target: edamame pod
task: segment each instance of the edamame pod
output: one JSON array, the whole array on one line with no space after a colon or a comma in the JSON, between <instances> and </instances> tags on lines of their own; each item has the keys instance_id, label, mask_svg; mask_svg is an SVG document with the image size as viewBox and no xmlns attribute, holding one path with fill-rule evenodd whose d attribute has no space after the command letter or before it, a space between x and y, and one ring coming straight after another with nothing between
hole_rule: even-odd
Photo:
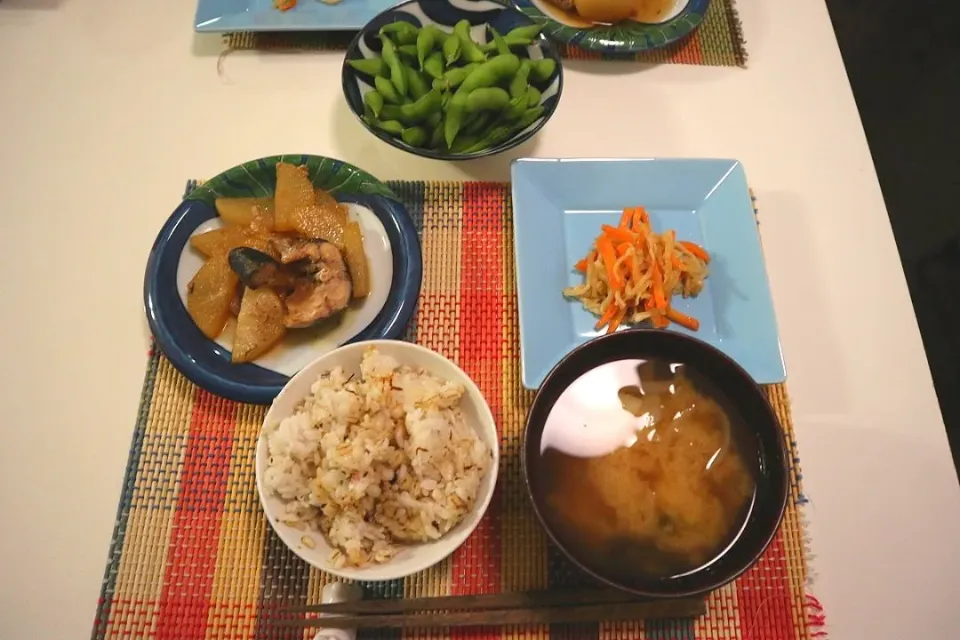
<instances>
[{"instance_id":1,"label":"edamame pod","mask_svg":"<svg viewBox=\"0 0 960 640\"><path fill-rule=\"evenodd\" d=\"M415 44L419 30L416 26L409 22L400 20L383 25L378 32L380 36L389 35L399 45Z\"/></svg>"},{"instance_id":2,"label":"edamame pod","mask_svg":"<svg viewBox=\"0 0 960 640\"><path fill-rule=\"evenodd\" d=\"M501 124L489 130L484 137L473 145L464 150L464 153L473 153L502 144L518 133L529 126L541 116L544 110L543 107L536 107L527 110L517 122L512 124Z\"/></svg>"},{"instance_id":3,"label":"edamame pod","mask_svg":"<svg viewBox=\"0 0 960 640\"><path fill-rule=\"evenodd\" d=\"M462 19L454 26L454 34L459 39L461 52L460 57L467 62L479 63L486 61L486 55L472 38L470 31L471 26L468 20Z\"/></svg>"},{"instance_id":4,"label":"edamame pod","mask_svg":"<svg viewBox=\"0 0 960 640\"><path fill-rule=\"evenodd\" d=\"M365 105L369 107L375 118L379 118L382 109L384 105L384 98L377 90L368 90L363 96L363 101Z\"/></svg>"},{"instance_id":5,"label":"edamame pod","mask_svg":"<svg viewBox=\"0 0 960 640\"><path fill-rule=\"evenodd\" d=\"M479 139L477 136L470 136L464 135L457 139L453 145L449 145L452 153L462 153L467 149L471 147L477 143Z\"/></svg>"},{"instance_id":6,"label":"edamame pod","mask_svg":"<svg viewBox=\"0 0 960 640\"><path fill-rule=\"evenodd\" d=\"M426 118L424 122L424 126L432 131L434 129L442 123L443 117L443 113L440 109L431 114Z\"/></svg>"},{"instance_id":7,"label":"edamame pod","mask_svg":"<svg viewBox=\"0 0 960 640\"><path fill-rule=\"evenodd\" d=\"M399 105L386 104L381 108L380 118L384 120L392 120L403 121L402 113Z\"/></svg>"},{"instance_id":8,"label":"edamame pod","mask_svg":"<svg viewBox=\"0 0 960 640\"><path fill-rule=\"evenodd\" d=\"M536 82L546 82L554 72L556 68L556 61L553 59L547 58L545 59L535 60L531 61L530 78Z\"/></svg>"},{"instance_id":9,"label":"edamame pod","mask_svg":"<svg viewBox=\"0 0 960 640\"><path fill-rule=\"evenodd\" d=\"M393 135L401 135L404 129L403 123L393 120L382 121L374 118L365 118L365 121L372 127Z\"/></svg>"},{"instance_id":10,"label":"edamame pod","mask_svg":"<svg viewBox=\"0 0 960 640\"><path fill-rule=\"evenodd\" d=\"M493 39L493 43L498 54L502 55L510 53L510 49L508 44L495 28L490 27L490 31Z\"/></svg>"},{"instance_id":11,"label":"edamame pod","mask_svg":"<svg viewBox=\"0 0 960 640\"><path fill-rule=\"evenodd\" d=\"M444 60L442 52L435 51L430 54L423 63L423 70L433 79L438 80L442 78L445 70Z\"/></svg>"},{"instance_id":12,"label":"edamame pod","mask_svg":"<svg viewBox=\"0 0 960 640\"><path fill-rule=\"evenodd\" d=\"M401 120L410 123L418 123L424 121L435 112L439 112L441 108L442 92L438 89L433 89L416 101L410 104L405 104L400 106Z\"/></svg>"},{"instance_id":13,"label":"edamame pod","mask_svg":"<svg viewBox=\"0 0 960 640\"><path fill-rule=\"evenodd\" d=\"M504 124L492 128L487 132L485 136L469 147L464 150L465 153L473 153L496 146L506 141L511 137L513 130L512 125Z\"/></svg>"},{"instance_id":14,"label":"edamame pod","mask_svg":"<svg viewBox=\"0 0 960 640\"><path fill-rule=\"evenodd\" d=\"M524 26L515 28L508 32L505 37L509 43L510 38L524 38L531 41L538 36L544 25L536 24L531 24Z\"/></svg>"},{"instance_id":15,"label":"edamame pod","mask_svg":"<svg viewBox=\"0 0 960 640\"><path fill-rule=\"evenodd\" d=\"M445 62L448 66L453 64L460 58L461 52L461 43L459 38L455 37L448 37L442 45L442 50Z\"/></svg>"},{"instance_id":16,"label":"edamame pod","mask_svg":"<svg viewBox=\"0 0 960 640\"><path fill-rule=\"evenodd\" d=\"M478 88L493 86L517 73L520 66L520 59L515 54L508 54L497 56L481 64L470 73L458 88L457 93L469 93Z\"/></svg>"},{"instance_id":17,"label":"edamame pod","mask_svg":"<svg viewBox=\"0 0 960 640\"><path fill-rule=\"evenodd\" d=\"M524 129L538 119L544 113L544 107L539 106L528 109L514 126L514 132L518 132Z\"/></svg>"},{"instance_id":18,"label":"edamame pod","mask_svg":"<svg viewBox=\"0 0 960 640\"><path fill-rule=\"evenodd\" d=\"M383 76L376 76L374 80L375 88L385 101L392 104L400 104L402 100L392 82Z\"/></svg>"},{"instance_id":19,"label":"edamame pod","mask_svg":"<svg viewBox=\"0 0 960 640\"><path fill-rule=\"evenodd\" d=\"M388 73L388 69L382 58L377 57L375 58L365 58L348 60L348 64L359 73L372 77Z\"/></svg>"},{"instance_id":20,"label":"edamame pod","mask_svg":"<svg viewBox=\"0 0 960 640\"><path fill-rule=\"evenodd\" d=\"M415 44L408 44L406 45L400 45L396 47L398 53L404 56L412 62L416 61L418 58L418 54L417 49Z\"/></svg>"},{"instance_id":21,"label":"edamame pod","mask_svg":"<svg viewBox=\"0 0 960 640\"><path fill-rule=\"evenodd\" d=\"M416 100L427 94L430 90L430 86L419 72L407 65L403 65L405 73L407 77L407 84L410 97Z\"/></svg>"},{"instance_id":22,"label":"edamame pod","mask_svg":"<svg viewBox=\"0 0 960 640\"><path fill-rule=\"evenodd\" d=\"M437 39L436 37L437 29L431 25L420 29L417 36L416 45L417 59L421 70L425 70L424 66L427 59L433 50Z\"/></svg>"},{"instance_id":23,"label":"edamame pod","mask_svg":"<svg viewBox=\"0 0 960 640\"><path fill-rule=\"evenodd\" d=\"M519 70L513 77L509 86L510 94L513 99L525 94L528 86L528 79L531 67L530 59L524 59L521 63Z\"/></svg>"},{"instance_id":24,"label":"edamame pod","mask_svg":"<svg viewBox=\"0 0 960 640\"><path fill-rule=\"evenodd\" d=\"M474 90L468 94L465 102L467 114L483 111L498 111L505 108L511 100L510 95L504 90L498 87L483 87ZM526 96L521 96L523 109L526 107Z\"/></svg>"},{"instance_id":25,"label":"edamame pod","mask_svg":"<svg viewBox=\"0 0 960 640\"><path fill-rule=\"evenodd\" d=\"M519 37L508 34L502 37L503 41L508 47L526 47L533 43L532 39L524 37ZM498 52L498 41L492 40L480 46L481 50L487 53Z\"/></svg>"},{"instance_id":26,"label":"edamame pod","mask_svg":"<svg viewBox=\"0 0 960 640\"><path fill-rule=\"evenodd\" d=\"M534 86L530 85L527 89L526 95L527 99L527 107L533 107L539 105L542 95L540 91Z\"/></svg>"},{"instance_id":27,"label":"edamame pod","mask_svg":"<svg viewBox=\"0 0 960 640\"><path fill-rule=\"evenodd\" d=\"M389 37L382 36L382 56L389 69L390 80L399 96L408 96L408 90L406 80L406 76L396 50L395 46Z\"/></svg>"},{"instance_id":28,"label":"edamame pod","mask_svg":"<svg viewBox=\"0 0 960 640\"><path fill-rule=\"evenodd\" d=\"M408 144L415 147L420 147L427 143L429 137L426 131L422 128L418 126L405 128L401 134L401 139Z\"/></svg>"},{"instance_id":29,"label":"edamame pod","mask_svg":"<svg viewBox=\"0 0 960 640\"><path fill-rule=\"evenodd\" d=\"M452 147L461 127L463 117L465 114L468 93L462 93L458 90L449 101L447 108L444 124L444 137L448 147Z\"/></svg>"},{"instance_id":30,"label":"edamame pod","mask_svg":"<svg viewBox=\"0 0 960 640\"><path fill-rule=\"evenodd\" d=\"M503 119L508 122L512 122L518 120L525 112L527 108L527 97L525 93L524 94L511 99L503 112Z\"/></svg>"},{"instance_id":31,"label":"edamame pod","mask_svg":"<svg viewBox=\"0 0 960 640\"><path fill-rule=\"evenodd\" d=\"M473 114L462 129L462 135L472 136L473 135L482 135L495 117L489 110Z\"/></svg>"},{"instance_id":32,"label":"edamame pod","mask_svg":"<svg viewBox=\"0 0 960 640\"><path fill-rule=\"evenodd\" d=\"M444 125L442 121L433 129L428 146L433 149L440 149L444 144Z\"/></svg>"},{"instance_id":33,"label":"edamame pod","mask_svg":"<svg viewBox=\"0 0 960 640\"><path fill-rule=\"evenodd\" d=\"M454 89L461 85L472 72L477 69L480 65L472 63L461 67L455 67L445 72L442 81L442 88L449 89Z\"/></svg>"}]
</instances>

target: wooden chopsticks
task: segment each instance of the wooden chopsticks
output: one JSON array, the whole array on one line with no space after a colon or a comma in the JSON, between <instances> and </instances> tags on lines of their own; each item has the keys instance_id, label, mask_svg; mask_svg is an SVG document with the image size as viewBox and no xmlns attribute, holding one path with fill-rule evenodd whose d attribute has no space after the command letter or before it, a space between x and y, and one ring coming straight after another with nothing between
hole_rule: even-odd
<instances>
[{"instance_id":1,"label":"wooden chopsticks","mask_svg":"<svg viewBox=\"0 0 960 640\"><path fill-rule=\"evenodd\" d=\"M705 614L705 601L701 598L657 600L639 600L633 595L614 590L511 593L491 595L451 596L405 599L368 600L281 609L280 614L323 614L323 617L283 618L272 620L273 624L285 626L341 628L375 628L396 627L421 628L496 625L562 623L696 617Z\"/></svg>"}]
</instances>

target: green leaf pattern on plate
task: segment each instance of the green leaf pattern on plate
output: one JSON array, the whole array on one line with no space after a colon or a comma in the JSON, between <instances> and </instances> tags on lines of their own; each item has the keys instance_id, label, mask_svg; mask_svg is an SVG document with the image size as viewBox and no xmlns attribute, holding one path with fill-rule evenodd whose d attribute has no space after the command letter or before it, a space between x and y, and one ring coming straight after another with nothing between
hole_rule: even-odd
<instances>
[{"instance_id":1,"label":"green leaf pattern on plate","mask_svg":"<svg viewBox=\"0 0 960 640\"><path fill-rule=\"evenodd\" d=\"M598 26L586 29L563 24L544 14L536 6L518 6L520 11L538 23L544 25L544 33L552 39L588 50L612 53L634 53L663 47L688 35L701 25L704 18L702 14L685 10L665 23L657 24L649 24L630 21L624 21L608 26Z\"/></svg>"},{"instance_id":2,"label":"green leaf pattern on plate","mask_svg":"<svg viewBox=\"0 0 960 640\"><path fill-rule=\"evenodd\" d=\"M273 195L276 185L276 164L280 162L307 166L309 178L315 187L324 189L335 195L339 193L346 194L376 195L396 200L397 196L384 184L366 172L345 162L320 156L289 154L258 159L230 168L194 189L185 199L202 201L212 206L217 197L268 197Z\"/></svg>"}]
</instances>

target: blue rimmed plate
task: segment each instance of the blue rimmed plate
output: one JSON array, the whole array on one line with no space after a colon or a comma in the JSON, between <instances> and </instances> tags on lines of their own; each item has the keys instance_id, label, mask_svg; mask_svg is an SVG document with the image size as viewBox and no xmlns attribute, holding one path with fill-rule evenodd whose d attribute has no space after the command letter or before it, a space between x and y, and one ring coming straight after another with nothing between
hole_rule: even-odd
<instances>
[{"instance_id":1,"label":"blue rimmed plate","mask_svg":"<svg viewBox=\"0 0 960 640\"><path fill-rule=\"evenodd\" d=\"M707 159L520 159L512 164L512 190L520 324L522 385L535 390L552 367L572 349L599 334L594 328L597 318L576 301L563 298L562 289L582 283L582 276L572 266L588 252L603 223L616 225L624 207L645 206L655 231L675 229L678 238L700 243L711 254L710 275L700 296L690 299L674 298L677 310L698 317L701 326L695 333L672 324L670 330L688 333L715 346L738 362L759 383L783 382L785 371L756 219L743 167L737 160Z\"/></svg>"},{"instance_id":2,"label":"blue rimmed plate","mask_svg":"<svg viewBox=\"0 0 960 640\"><path fill-rule=\"evenodd\" d=\"M286 11L281 11L275 7L274 0L199 0L195 17L195 31L216 33L239 31L264 32L271 31L330 31L359 29L380 12L395 4L390 0L343 0L334 4L324 2L320 0L298 0L296 6Z\"/></svg>"},{"instance_id":3,"label":"blue rimmed plate","mask_svg":"<svg viewBox=\"0 0 960 640\"><path fill-rule=\"evenodd\" d=\"M661 48L691 35L703 23L711 0L647 0L637 3L638 10L634 19L621 21L614 24L593 24L558 8L547 0L515 0L518 9L539 23L544 24L544 33L552 39L587 50L615 54L627 54Z\"/></svg>"},{"instance_id":4,"label":"blue rimmed plate","mask_svg":"<svg viewBox=\"0 0 960 640\"><path fill-rule=\"evenodd\" d=\"M388 187L360 169L338 160L313 155L284 155L259 159L231 168L188 193L160 231L148 260L144 285L145 306L148 322L158 345L175 367L194 383L214 393L237 401L263 404L270 403L290 377L320 355L342 344L371 339L389 339L401 337L415 308L421 285L422 263L419 237L411 216ZM360 301L355 301L335 325L292 331L280 343L254 363L231 364L232 321L216 341L208 339L191 320L185 305L187 285L204 260L189 244L190 237L221 225L214 206L215 197L272 197L276 185L275 166L280 161L308 167L313 186L327 190L339 201L348 206L351 218L360 223L371 273L371 295Z\"/></svg>"}]
</instances>

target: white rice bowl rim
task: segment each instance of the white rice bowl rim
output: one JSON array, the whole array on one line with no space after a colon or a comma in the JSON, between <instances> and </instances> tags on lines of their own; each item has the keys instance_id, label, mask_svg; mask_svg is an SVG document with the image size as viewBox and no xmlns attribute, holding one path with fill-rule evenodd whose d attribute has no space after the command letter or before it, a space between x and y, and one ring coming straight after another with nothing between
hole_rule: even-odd
<instances>
[{"instance_id":1,"label":"white rice bowl rim","mask_svg":"<svg viewBox=\"0 0 960 640\"><path fill-rule=\"evenodd\" d=\"M260 502L267 519L276 534L293 553L315 568L343 579L366 581L382 581L398 579L424 570L444 560L463 544L476 528L486 512L493 497L499 469L499 439L492 411L476 384L462 369L449 359L429 349L409 342L392 340L371 340L342 346L324 354L309 364L290 379L272 403L261 426L256 449L255 479ZM363 351L373 346L383 355L393 356L401 366L421 367L433 375L461 384L465 390L461 405L465 418L491 452L491 464L480 483L476 501L460 523L438 540L414 545L401 545L397 556L384 563L361 567L334 567L330 561L331 548L318 530L298 529L279 520L283 512L283 501L264 487L263 477L268 465L268 455L264 426L277 423L294 413L298 405L309 395L311 386L321 374L341 365L346 373L359 373ZM303 536L309 536L314 544L313 548L303 545Z\"/></svg>"}]
</instances>

